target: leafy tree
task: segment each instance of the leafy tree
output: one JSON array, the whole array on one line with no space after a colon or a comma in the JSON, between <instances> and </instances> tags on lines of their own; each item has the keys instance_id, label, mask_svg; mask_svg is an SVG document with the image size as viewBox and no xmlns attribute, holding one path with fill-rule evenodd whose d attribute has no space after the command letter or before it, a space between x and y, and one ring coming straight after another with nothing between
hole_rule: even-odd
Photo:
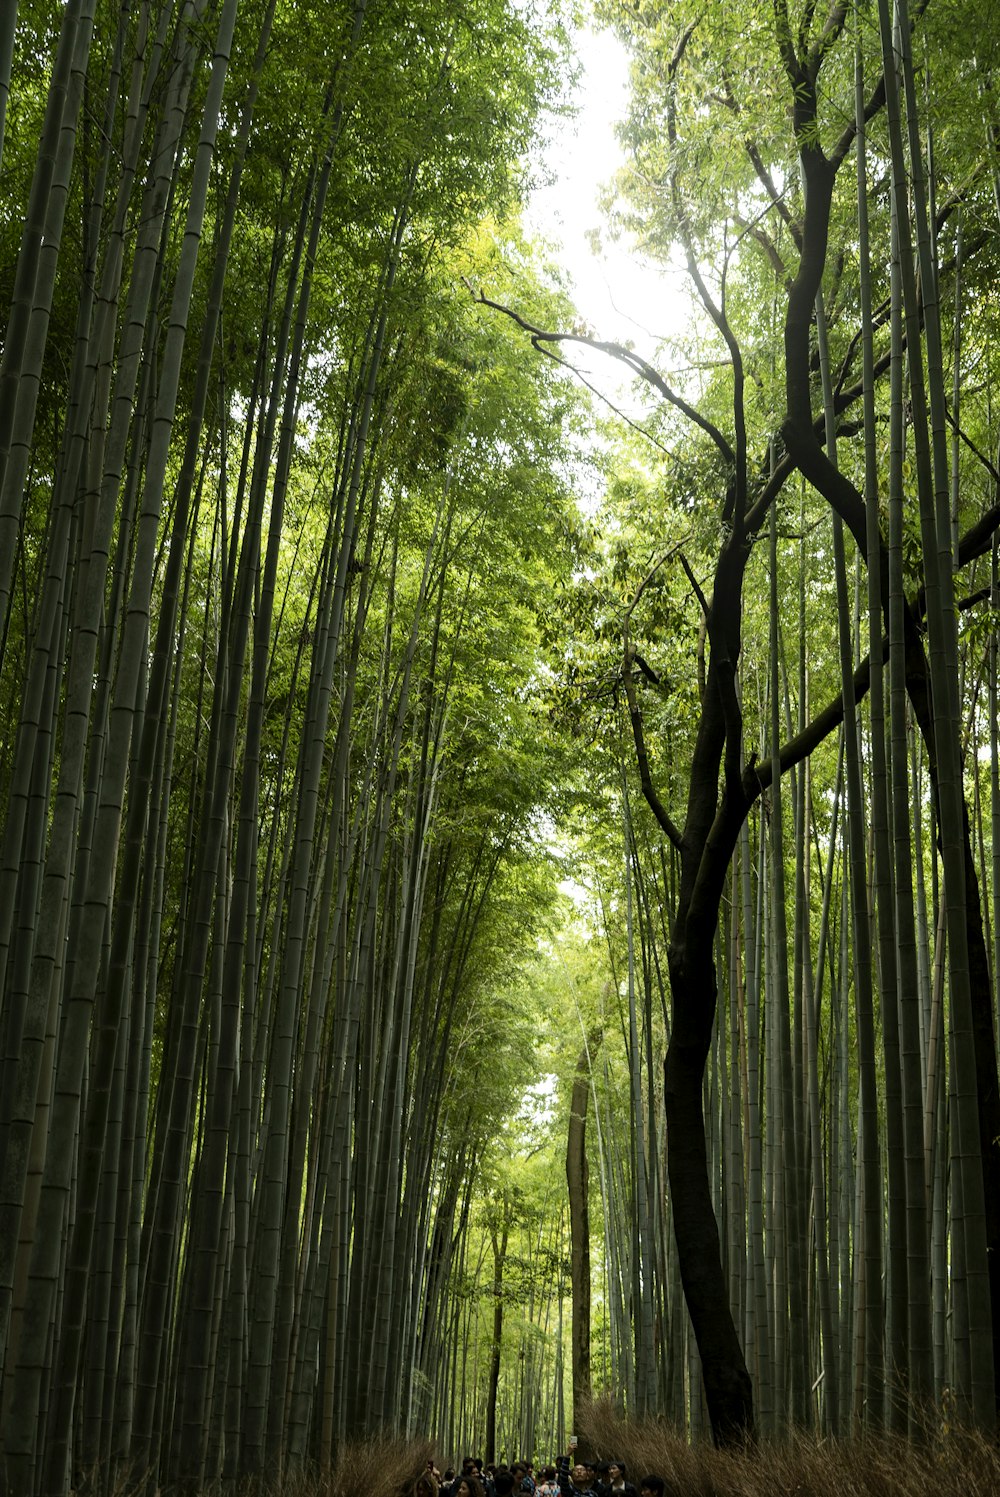
<instances>
[{"instance_id":1,"label":"leafy tree","mask_svg":"<svg viewBox=\"0 0 1000 1497\"><path fill-rule=\"evenodd\" d=\"M965 567L990 546L997 519L993 503L956 484L957 542L948 512L943 370L931 286L951 286L959 254L950 237L959 196L964 224L992 221L993 206L935 94L907 94L908 167L892 137L892 28L876 33L862 9L776 6L768 11L731 9L710 18L685 6L603 8L633 46L635 92L625 136L636 163L620 187L647 248L683 255L717 354L714 369L669 381L632 350L559 329L533 311L509 310L540 350L567 357L584 342L611 354L665 402L652 434L672 449L660 483L669 496L662 545L642 546L635 566L628 532L608 540L604 592L614 596L607 625L620 639L616 694L625 697L640 785L669 851L656 878L669 912L670 1031L665 1074L666 1132L673 1222L684 1292L697 1339L712 1427L718 1441L741 1440L754 1426L751 1383L733 1313L713 1195L714 1145L706 1125L703 1080L716 1045L720 949L733 860L755 805L766 796L771 816L771 998L784 1101L768 1095L789 1164L776 1248L792 1276L774 1284L790 1314L793 1409L804 1380L805 1341L795 1299L806 1237L794 1067L791 1027L802 1033L805 925L796 926L794 991L786 976L781 777L792 776L800 846L806 835L803 761L843 722L853 763L853 706L869 687L869 659L856 666L843 562L838 605L843 685L827 676L828 707L812 706L834 655L804 654L798 701L783 709L781 532L793 516L807 535L827 505L867 562L872 589L871 660L896 659L929 759L944 858L951 1002L954 1167L966 1184L952 1226L968 1276L955 1291L961 1324L956 1375L968 1407L982 1421L993 1406L993 1359L979 1339L990 1324L982 1198L995 1202L990 1135L996 1063L982 921L960 781L953 691L959 677L951 601L933 623L938 551ZM854 984L864 1103L865 1218L854 1238L869 1295L878 1294L881 1222L873 1016L861 864L854 905ZM915 477L923 519L907 596L892 622L881 489L897 492ZM899 277L888 285L890 214L871 212L869 238L858 238L857 212L870 198L864 158L852 182L852 152L863 135L880 166L891 161L898 264L909 265L908 224L921 251L922 303ZM902 426L886 454L882 435L904 346L914 381L925 357L938 415L912 411L916 470L902 464ZM946 41L936 33L932 7L911 22L899 11L903 79L913 78L907 50L935 37L943 100L961 68L967 27L983 21L972 5ZM865 1312L867 1418L882 1420L882 1311L873 1297ZM906 170L920 177L925 122L934 135L934 213L903 193ZM973 232L962 253L966 296L977 296L990 278L988 239ZM888 966L891 939L883 949L887 1087L900 1066L889 1020L902 996ZM664 593L690 631L679 667L665 638ZM905 1283L899 1219L890 1221L893 1294ZM856 858L864 813L857 775L848 790ZM615 679L606 666L587 689L600 699ZM770 525L770 587L765 591L762 541ZM743 601L770 591L769 609L759 615ZM890 933L896 916L883 906L878 929ZM796 482L804 485L802 502L785 497ZM799 606L800 628L818 600ZM770 657L755 668L754 644ZM688 745L679 777L677 743Z\"/></svg>"}]
</instances>

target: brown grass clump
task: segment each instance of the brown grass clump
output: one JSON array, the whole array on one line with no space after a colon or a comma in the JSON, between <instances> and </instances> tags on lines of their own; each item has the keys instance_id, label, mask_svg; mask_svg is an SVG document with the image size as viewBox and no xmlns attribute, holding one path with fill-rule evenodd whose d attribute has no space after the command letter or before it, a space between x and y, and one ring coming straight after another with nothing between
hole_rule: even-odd
<instances>
[{"instance_id":1,"label":"brown grass clump","mask_svg":"<svg viewBox=\"0 0 1000 1497\"><path fill-rule=\"evenodd\" d=\"M629 1479L637 1484L644 1474L659 1474L666 1482L666 1497L1000 1497L1000 1448L975 1432L931 1429L922 1445L910 1445L895 1437L867 1436L844 1442L825 1441L795 1433L780 1444L764 1440L741 1451L718 1451L706 1443L692 1446L675 1431L660 1422L624 1420L607 1401L591 1405L580 1432L596 1459L620 1458L627 1464Z\"/></svg>"},{"instance_id":2,"label":"brown grass clump","mask_svg":"<svg viewBox=\"0 0 1000 1497\"><path fill-rule=\"evenodd\" d=\"M346 1443L340 1448L331 1472L301 1471L288 1474L283 1480L260 1476L210 1484L198 1497L435 1497L421 1482L434 1449L432 1442L389 1435L376 1435L363 1440ZM117 1497L150 1497L150 1482L131 1480L116 1488ZM156 1497L169 1497L165 1489L155 1489ZM96 1482L86 1490L99 1491L103 1488Z\"/></svg>"},{"instance_id":3,"label":"brown grass clump","mask_svg":"<svg viewBox=\"0 0 1000 1497\"><path fill-rule=\"evenodd\" d=\"M330 1477L316 1481L315 1497L422 1497L417 1487L433 1452L433 1445L429 1442L390 1436L382 1436L345 1444L339 1451Z\"/></svg>"}]
</instances>

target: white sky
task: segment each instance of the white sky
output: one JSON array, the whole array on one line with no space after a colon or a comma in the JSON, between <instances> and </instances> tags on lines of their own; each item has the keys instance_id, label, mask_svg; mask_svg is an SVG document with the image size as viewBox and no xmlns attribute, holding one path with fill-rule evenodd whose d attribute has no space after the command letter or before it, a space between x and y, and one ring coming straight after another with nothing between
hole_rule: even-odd
<instances>
[{"instance_id":1,"label":"white sky","mask_svg":"<svg viewBox=\"0 0 1000 1497\"><path fill-rule=\"evenodd\" d=\"M580 29L575 49L581 65L577 117L556 121L543 158L555 181L532 194L525 217L527 230L559 247L559 257L572 278L575 304L595 336L604 340L631 341L638 352L655 364L656 340L678 329L687 316L690 305L682 275L644 260L630 242L610 240L598 202L601 189L627 160L613 128L626 113L628 97L628 58L623 46L612 33ZM596 254L589 236L600 230L601 255ZM611 386L621 388L620 375L612 373Z\"/></svg>"}]
</instances>

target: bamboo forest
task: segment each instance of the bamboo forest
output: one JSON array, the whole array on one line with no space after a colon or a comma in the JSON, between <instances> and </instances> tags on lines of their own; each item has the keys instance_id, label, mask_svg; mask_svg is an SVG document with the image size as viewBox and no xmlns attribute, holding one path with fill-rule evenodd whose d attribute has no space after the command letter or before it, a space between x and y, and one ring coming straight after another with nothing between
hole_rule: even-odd
<instances>
[{"instance_id":1,"label":"bamboo forest","mask_svg":"<svg viewBox=\"0 0 1000 1497\"><path fill-rule=\"evenodd\" d=\"M227 1493L483 1497L477 1476L444 1488L469 1451L491 1468L487 1497L510 1492L508 1465L556 1462L563 1493L648 1494L997 1494L1000 1464L1000 366L1000 8L989 0L26 0L0 2L0 1495ZM594 320L537 205L560 180L551 142L581 130L594 106L579 58L584 32L624 66L615 169L592 183L612 298L653 283L642 326ZM804 1461L880 1459L879 1476L780 1476L789 1450Z\"/></svg>"}]
</instances>

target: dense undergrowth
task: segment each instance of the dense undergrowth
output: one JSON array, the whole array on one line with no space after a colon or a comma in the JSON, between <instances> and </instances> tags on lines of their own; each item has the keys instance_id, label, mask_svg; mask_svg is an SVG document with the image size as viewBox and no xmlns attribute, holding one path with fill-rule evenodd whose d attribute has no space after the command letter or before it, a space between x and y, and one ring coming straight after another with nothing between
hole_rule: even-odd
<instances>
[{"instance_id":1,"label":"dense undergrowth","mask_svg":"<svg viewBox=\"0 0 1000 1497\"><path fill-rule=\"evenodd\" d=\"M257 1476L213 1483L201 1489L197 1497L427 1497L420 1480L434 1451L431 1441L386 1435L343 1444L329 1471L311 1473L300 1471L279 1481ZM131 1481L126 1480L114 1488L113 1497L148 1497L150 1487L147 1480ZM81 1486L79 1494L104 1491L104 1483L98 1478ZM156 1497L176 1497L173 1488L155 1488Z\"/></svg>"},{"instance_id":2,"label":"dense undergrowth","mask_svg":"<svg viewBox=\"0 0 1000 1497\"><path fill-rule=\"evenodd\" d=\"M623 1459L634 1482L647 1473L659 1473L666 1482L665 1497L997 1497L1000 1492L1000 1446L975 1432L936 1427L919 1446L895 1438L867 1436L840 1442L795 1435L780 1443L765 1441L739 1451L718 1451L707 1443L691 1445L662 1423L623 1420L608 1403L593 1404L582 1427L582 1437L593 1457ZM218 1490L218 1497L388 1497L428 1497L421 1477L434 1448L428 1441L383 1437L344 1446L331 1473L297 1476L279 1485L256 1482ZM438 1464L451 1457L437 1451Z\"/></svg>"},{"instance_id":3,"label":"dense undergrowth","mask_svg":"<svg viewBox=\"0 0 1000 1497\"><path fill-rule=\"evenodd\" d=\"M692 1446L662 1423L624 1421L607 1402L592 1405L582 1431L596 1457L623 1459L633 1482L649 1472L661 1475L666 1483L665 1497L996 1497L1000 1492L1000 1446L977 1432L929 1426L925 1441L914 1445L896 1437L865 1436L838 1442L802 1435L791 1436L779 1443L764 1441L740 1451L720 1451L705 1443Z\"/></svg>"}]
</instances>

